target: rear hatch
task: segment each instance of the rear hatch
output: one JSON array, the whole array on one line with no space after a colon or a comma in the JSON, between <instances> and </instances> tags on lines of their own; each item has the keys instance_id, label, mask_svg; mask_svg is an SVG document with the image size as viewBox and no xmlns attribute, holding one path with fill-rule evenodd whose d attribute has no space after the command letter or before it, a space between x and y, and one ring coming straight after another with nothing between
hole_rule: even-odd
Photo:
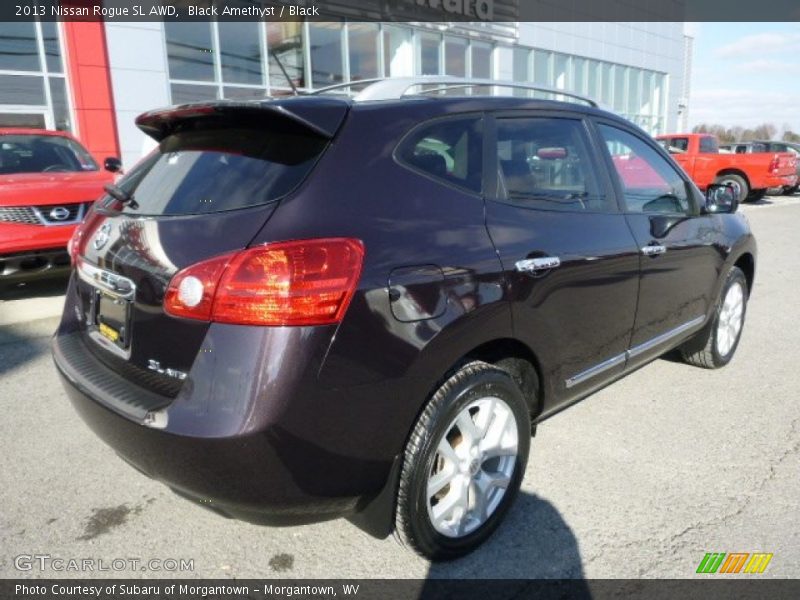
<instances>
[{"instance_id":1,"label":"rear hatch","mask_svg":"<svg viewBox=\"0 0 800 600\"><path fill-rule=\"evenodd\" d=\"M162 396L176 397L202 343L210 323L166 315L163 304L168 284L178 271L208 258L246 248L284 198L298 188L320 159L347 112L348 103L332 99L306 98L294 100L266 101L259 104L219 103L185 106L143 114L136 124L159 143L159 147L118 182L117 187L97 203L75 238L74 251L77 268L78 311L82 312L79 336L88 351L124 378Z\"/></svg>"}]
</instances>

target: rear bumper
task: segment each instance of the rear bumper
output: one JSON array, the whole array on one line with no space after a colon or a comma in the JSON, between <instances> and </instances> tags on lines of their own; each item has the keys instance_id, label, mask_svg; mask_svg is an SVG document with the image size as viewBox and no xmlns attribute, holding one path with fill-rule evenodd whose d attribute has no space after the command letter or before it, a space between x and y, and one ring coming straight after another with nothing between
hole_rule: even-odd
<instances>
[{"instance_id":1,"label":"rear bumper","mask_svg":"<svg viewBox=\"0 0 800 600\"><path fill-rule=\"evenodd\" d=\"M74 341L84 335L75 329L69 292L64 320L52 342L53 357L69 399L85 423L124 460L149 477L161 481L182 496L223 515L255 523L271 525L294 525L356 515L385 488L398 448L375 451L381 442L373 433L386 426L379 411L360 417L353 395L318 388L314 377L298 366L307 362L315 376L318 364L301 350L315 345L295 343L314 334L301 328L271 329L234 326L211 328L206 344L228 360L201 356L175 399L161 397L135 385L108 368ZM265 360L270 357L271 336L281 340L281 359L292 366L282 369L283 380L267 381ZM166 426L160 429L143 424L148 411L165 415ZM257 352L249 336L261 336L261 349ZM352 410L341 410L342 402L352 402ZM331 411L337 406L338 422L331 418ZM260 373L248 382L250 372Z\"/></svg>"},{"instance_id":2,"label":"rear bumper","mask_svg":"<svg viewBox=\"0 0 800 600\"><path fill-rule=\"evenodd\" d=\"M798 176L794 173L793 175L779 176L769 176L764 187L768 189L777 188L792 187L798 183Z\"/></svg>"}]
</instances>

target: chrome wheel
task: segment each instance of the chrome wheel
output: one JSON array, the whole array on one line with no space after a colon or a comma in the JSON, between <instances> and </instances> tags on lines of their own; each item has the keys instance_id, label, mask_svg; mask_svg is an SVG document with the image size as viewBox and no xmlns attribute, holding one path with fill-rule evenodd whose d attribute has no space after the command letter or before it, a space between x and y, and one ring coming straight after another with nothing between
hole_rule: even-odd
<instances>
[{"instance_id":1,"label":"chrome wheel","mask_svg":"<svg viewBox=\"0 0 800 600\"><path fill-rule=\"evenodd\" d=\"M432 469L428 476L426 493L428 514L431 523L437 532L448 537L461 537L475 531L495 512L510 484L518 454L518 429L516 419L510 407L499 397L486 397L475 401L463 408L448 427L438 443Z\"/></svg>"},{"instance_id":2,"label":"chrome wheel","mask_svg":"<svg viewBox=\"0 0 800 600\"><path fill-rule=\"evenodd\" d=\"M745 298L744 289L741 283L737 281L733 283L726 293L719 315L718 319L716 335L716 341L717 351L721 357L725 357L730 353L737 340L743 324L744 306Z\"/></svg>"}]
</instances>

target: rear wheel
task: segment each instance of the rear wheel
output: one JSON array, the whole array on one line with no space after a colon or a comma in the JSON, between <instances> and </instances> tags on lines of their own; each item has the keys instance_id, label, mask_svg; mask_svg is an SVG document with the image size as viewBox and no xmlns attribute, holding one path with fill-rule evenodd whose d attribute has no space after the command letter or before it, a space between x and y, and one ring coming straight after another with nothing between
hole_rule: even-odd
<instances>
[{"instance_id":1,"label":"rear wheel","mask_svg":"<svg viewBox=\"0 0 800 600\"><path fill-rule=\"evenodd\" d=\"M406 447L398 495L396 533L401 542L425 557L434 560L455 558L471 552L494 532L517 494L524 474L530 443L530 416L523 394L507 372L486 363L476 362L463 367L443 384L425 407L414 428Z\"/></svg>"},{"instance_id":2,"label":"rear wheel","mask_svg":"<svg viewBox=\"0 0 800 600\"><path fill-rule=\"evenodd\" d=\"M746 180L741 176L734 174L727 174L716 177L715 183L732 186L738 202L744 202L750 192L749 186Z\"/></svg>"},{"instance_id":3,"label":"rear wheel","mask_svg":"<svg viewBox=\"0 0 800 600\"><path fill-rule=\"evenodd\" d=\"M800 185L796 185L784 189L784 195L792 195L796 193L800 187Z\"/></svg>"},{"instance_id":4,"label":"rear wheel","mask_svg":"<svg viewBox=\"0 0 800 600\"><path fill-rule=\"evenodd\" d=\"M744 322L749 291L746 278L738 267L733 267L729 273L720 295L713 320L701 332L681 348L681 353L685 362L697 366L707 368L718 368L724 366L730 362L738 346Z\"/></svg>"}]
</instances>

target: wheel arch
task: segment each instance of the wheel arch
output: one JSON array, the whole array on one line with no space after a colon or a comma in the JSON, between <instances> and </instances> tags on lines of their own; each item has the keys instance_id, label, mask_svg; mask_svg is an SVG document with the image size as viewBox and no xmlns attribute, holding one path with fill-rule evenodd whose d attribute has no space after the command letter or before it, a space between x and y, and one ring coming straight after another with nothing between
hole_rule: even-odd
<instances>
[{"instance_id":1,"label":"wheel arch","mask_svg":"<svg viewBox=\"0 0 800 600\"><path fill-rule=\"evenodd\" d=\"M718 178L727 175L735 175L743 178L747 184L748 188L752 189L752 186L748 176L745 172L738 169L732 168L728 168L722 170L717 173L715 177Z\"/></svg>"},{"instance_id":2,"label":"wheel arch","mask_svg":"<svg viewBox=\"0 0 800 600\"><path fill-rule=\"evenodd\" d=\"M752 293L755 271L755 257L749 252L745 252L738 257L734 263L735 266L742 270L747 281L748 289L748 294Z\"/></svg>"}]
</instances>

